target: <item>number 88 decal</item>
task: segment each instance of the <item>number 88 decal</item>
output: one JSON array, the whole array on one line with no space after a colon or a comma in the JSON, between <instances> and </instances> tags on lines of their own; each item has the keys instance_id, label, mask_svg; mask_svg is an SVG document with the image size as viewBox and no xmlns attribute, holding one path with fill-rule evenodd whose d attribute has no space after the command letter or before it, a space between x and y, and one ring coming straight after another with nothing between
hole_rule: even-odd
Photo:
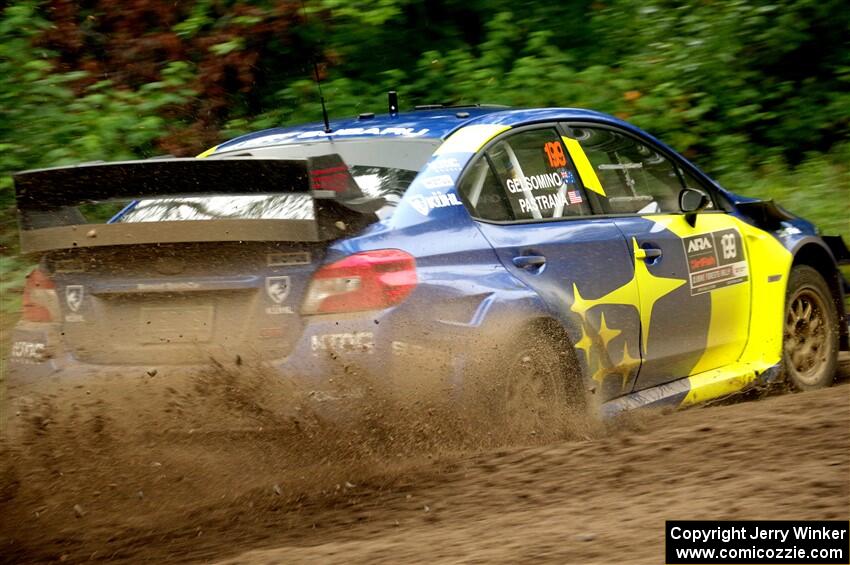
<instances>
[{"instance_id":1,"label":"number 88 decal","mask_svg":"<svg viewBox=\"0 0 850 565\"><path fill-rule=\"evenodd\" d=\"M560 142L556 141L549 142L544 145L544 150L547 156L550 167L556 168L566 166L566 156L563 147Z\"/></svg>"}]
</instances>

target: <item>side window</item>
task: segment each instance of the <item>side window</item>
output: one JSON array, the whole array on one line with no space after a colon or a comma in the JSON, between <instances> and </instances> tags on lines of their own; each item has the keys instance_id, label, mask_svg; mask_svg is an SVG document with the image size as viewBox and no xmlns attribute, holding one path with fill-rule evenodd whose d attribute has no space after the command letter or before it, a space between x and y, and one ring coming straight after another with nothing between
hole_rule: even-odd
<instances>
[{"instance_id":1,"label":"side window","mask_svg":"<svg viewBox=\"0 0 850 565\"><path fill-rule=\"evenodd\" d=\"M590 210L585 197L578 185L575 169L555 128L546 128L537 130L521 132L507 137L490 147L466 175L461 185L460 190L473 215L483 219L506 221L561 218L590 214Z\"/></svg>"},{"instance_id":2,"label":"side window","mask_svg":"<svg viewBox=\"0 0 850 565\"><path fill-rule=\"evenodd\" d=\"M600 199L604 214L631 214L676 213L680 211L678 201L679 194L683 187L673 163L653 148L630 136L608 129L584 127L570 127L571 134L581 145L605 193Z\"/></svg>"},{"instance_id":3,"label":"side window","mask_svg":"<svg viewBox=\"0 0 850 565\"><path fill-rule=\"evenodd\" d=\"M504 189L495 176L486 157L482 156L466 174L461 186L460 190L473 216L481 219L497 221L508 221L514 219Z\"/></svg>"}]
</instances>

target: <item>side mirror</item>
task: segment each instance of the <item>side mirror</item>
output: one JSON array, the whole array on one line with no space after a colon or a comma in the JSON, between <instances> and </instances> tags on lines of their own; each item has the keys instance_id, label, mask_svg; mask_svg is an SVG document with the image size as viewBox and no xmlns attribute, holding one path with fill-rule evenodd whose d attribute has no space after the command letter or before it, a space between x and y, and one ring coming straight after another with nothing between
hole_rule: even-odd
<instances>
[{"instance_id":1,"label":"side mirror","mask_svg":"<svg viewBox=\"0 0 850 565\"><path fill-rule=\"evenodd\" d=\"M685 218L689 225L694 226L696 221L697 214L708 206L710 202L709 198L703 192L689 188L683 188L679 195L679 205L681 210L684 214Z\"/></svg>"}]
</instances>

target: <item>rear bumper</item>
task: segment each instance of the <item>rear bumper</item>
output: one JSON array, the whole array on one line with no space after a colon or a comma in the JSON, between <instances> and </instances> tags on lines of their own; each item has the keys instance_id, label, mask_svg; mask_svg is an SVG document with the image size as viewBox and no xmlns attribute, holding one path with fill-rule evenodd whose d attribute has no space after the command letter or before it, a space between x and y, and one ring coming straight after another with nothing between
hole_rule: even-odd
<instances>
[{"instance_id":1,"label":"rear bumper","mask_svg":"<svg viewBox=\"0 0 850 565\"><path fill-rule=\"evenodd\" d=\"M12 346L7 365L7 379L11 387L39 383L83 381L92 378L159 378L179 377L218 370L245 370L258 369L303 383L307 390L315 389L320 395L329 396L341 379L353 381L368 379L371 384L376 383L397 389L442 387L458 388L467 367L464 351L452 351L450 344L465 343L456 331L430 331L411 333L410 329L394 328L390 319L375 318L374 314L366 318L359 316L346 320L341 318L311 320L303 334L286 357L260 360L248 347L209 351L209 363L177 364L159 364L153 354L149 364L97 364L85 362L63 347L58 329L46 324L19 323L12 332ZM467 327L463 333L475 332L475 328ZM424 342L422 336L437 336Z\"/></svg>"}]
</instances>

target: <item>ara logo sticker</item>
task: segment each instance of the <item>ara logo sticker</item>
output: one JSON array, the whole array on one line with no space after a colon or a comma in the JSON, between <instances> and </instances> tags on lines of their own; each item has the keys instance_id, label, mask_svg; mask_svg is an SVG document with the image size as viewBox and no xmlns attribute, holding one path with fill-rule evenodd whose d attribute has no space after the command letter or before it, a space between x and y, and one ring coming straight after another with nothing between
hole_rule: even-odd
<instances>
[{"instance_id":1,"label":"ara logo sticker","mask_svg":"<svg viewBox=\"0 0 850 565\"><path fill-rule=\"evenodd\" d=\"M75 313L78 312L82 304L84 296L84 287L81 285L67 285L65 291L66 303L70 311Z\"/></svg>"},{"instance_id":2,"label":"ara logo sticker","mask_svg":"<svg viewBox=\"0 0 850 565\"><path fill-rule=\"evenodd\" d=\"M708 250L712 250L713 248L712 244L709 238L710 237L700 236L693 238L689 238L688 245L688 253L691 253Z\"/></svg>"},{"instance_id":3,"label":"ara logo sticker","mask_svg":"<svg viewBox=\"0 0 850 565\"><path fill-rule=\"evenodd\" d=\"M290 276L274 276L265 278L267 296L276 304L282 304L284 300L288 297L290 290Z\"/></svg>"},{"instance_id":4,"label":"ara logo sticker","mask_svg":"<svg viewBox=\"0 0 850 565\"><path fill-rule=\"evenodd\" d=\"M457 195L453 193L433 193L428 196L416 195L410 199L411 205L421 214L427 216L432 209L449 207L454 206L462 206L462 204L458 199Z\"/></svg>"}]
</instances>

